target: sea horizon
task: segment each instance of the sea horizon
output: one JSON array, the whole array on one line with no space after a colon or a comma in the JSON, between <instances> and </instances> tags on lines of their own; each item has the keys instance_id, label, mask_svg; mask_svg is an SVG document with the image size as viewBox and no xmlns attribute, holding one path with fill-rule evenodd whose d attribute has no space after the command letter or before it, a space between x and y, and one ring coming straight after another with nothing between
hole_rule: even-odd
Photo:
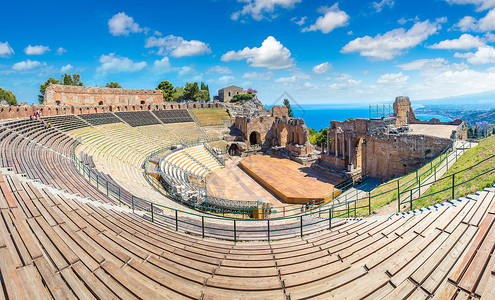
<instances>
[{"instance_id":1,"label":"sea horizon","mask_svg":"<svg viewBox=\"0 0 495 300\"><path fill-rule=\"evenodd\" d=\"M312 128L317 131L329 127L330 121L343 121L349 118L369 118L370 114L369 105L363 104L306 104L300 105L290 104L295 118L303 118L308 128ZM417 114L416 117L421 120L429 120L432 118L437 118L444 122L452 120L447 117L439 115ZM265 108L270 108L274 105L266 105ZM413 108L419 108L423 105L418 105Z\"/></svg>"}]
</instances>

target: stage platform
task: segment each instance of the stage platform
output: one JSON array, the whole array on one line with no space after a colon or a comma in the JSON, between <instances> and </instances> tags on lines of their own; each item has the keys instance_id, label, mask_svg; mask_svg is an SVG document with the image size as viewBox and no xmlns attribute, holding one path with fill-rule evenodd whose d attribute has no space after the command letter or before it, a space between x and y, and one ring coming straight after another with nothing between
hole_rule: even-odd
<instances>
[{"instance_id":1,"label":"stage platform","mask_svg":"<svg viewBox=\"0 0 495 300\"><path fill-rule=\"evenodd\" d=\"M332 194L336 196L342 192L334 187L345 180L341 178L330 175L304 166L292 160L260 155L254 155L245 158L239 162L239 166L259 183L287 203L301 203L313 200L321 201L330 199Z\"/></svg>"}]
</instances>

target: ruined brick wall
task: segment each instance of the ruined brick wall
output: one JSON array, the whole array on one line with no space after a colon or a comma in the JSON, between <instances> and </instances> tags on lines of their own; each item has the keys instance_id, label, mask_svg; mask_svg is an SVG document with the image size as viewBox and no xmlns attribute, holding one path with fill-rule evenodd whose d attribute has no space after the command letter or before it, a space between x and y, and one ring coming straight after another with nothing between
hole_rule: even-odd
<instances>
[{"instance_id":1,"label":"ruined brick wall","mask_svg":"<svg viewBox=\"0 0 495 300\"><path fill-rule=\"evenodd\" d=\"M116 88L94 87L80 86L58 85L51 84L45 91L45 100L43 104L48 106L63 105L133 105L156 104L163 103L163 95L161 90L145 89L128 89Z\"/></svg>"},{"instance_id":2,"label":"ruined brick wall","mask_svg":"<svg viewBox=\"0 0 495 300\"><path fill-rule=\"evenodd\" d=\"M451 144L451 140L437 137L420 135L410 135L405 134L401 135L375 135L367 138L364 148L365 157L364 174L368 176L384 178L386 179L407 174L417 169L441 153L447 147Z\"/></svg>"},{"instance_id":3,"label":"ruined brick wall","mask_svg":"<svg viewBox=\"0 0 495 300\"><path fill-rule=\"evenodd\" d=\"M0 120L22 118L27 118L38 110L41 112L42 116L51 116L77 114L101 113L106 112L129 111L134 111L168 109L182 109L205 108L223 108L222 104L218 103L184 103L166 102L168 103L161 102L160 104L138 105L108 105L94 106L90 105L84 106L68 106L70 105L62 106L28 105L22 106L0 106Z\"/></svg>"},{"instance_id":4,"label":"ruined brick wall","mask_svg":"<svg viewBox=\"0 0 495 300\"><path fill-rule=\"evenodd\" d=\"M406 125L415 122L420 121L416 117L411 106L411 103L409 97L399 96L398 98L397 96L393 105L394 115L395 118L396 116L396 125L397 127Z\"/></svg>"},{"instance_id":5,"label":"ruined brick wall","mask_svg":"<svg viewBox=\"0 0 495 300\"><path fill-rule=\"evenodd\" d=\"M281 118L285 116L286 117L288 117L288 108L285 106L273 106L271 110L271 113L273 117L276 117Z\"/></svg>"}]
</instances>

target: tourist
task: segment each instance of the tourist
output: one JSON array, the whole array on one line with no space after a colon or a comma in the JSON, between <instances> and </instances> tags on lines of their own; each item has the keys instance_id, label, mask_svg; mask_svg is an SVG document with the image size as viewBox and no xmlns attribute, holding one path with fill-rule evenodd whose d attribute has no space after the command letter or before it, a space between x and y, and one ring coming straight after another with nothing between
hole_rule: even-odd
<instances>
[{"instance_id":1,"label":"tourist","mask_svg":"<svg viewBox=\"0 0 495 300\"><path fill-rule=\"evenodd\" d=\"M48 122L47 128L51 128L51 122Z\"/></svg>"}]
</instances>

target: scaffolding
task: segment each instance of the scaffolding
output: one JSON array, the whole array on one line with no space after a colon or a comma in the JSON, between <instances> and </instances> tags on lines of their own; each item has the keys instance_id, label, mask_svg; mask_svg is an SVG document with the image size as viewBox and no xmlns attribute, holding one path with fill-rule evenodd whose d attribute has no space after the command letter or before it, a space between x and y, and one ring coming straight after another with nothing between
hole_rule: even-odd
<instances>
[{"instance_id":1,"label":"scaffolding","mask_svg":"<svg viewBox=\"0 0 495 300\"><path fill-rule=\"evenodd\" d=\"M393 108L391 104L384 104L382 105L369 105L369 119L378 118L382 118L389 117L393 116Z\"/></svg>"}]
</instances>

